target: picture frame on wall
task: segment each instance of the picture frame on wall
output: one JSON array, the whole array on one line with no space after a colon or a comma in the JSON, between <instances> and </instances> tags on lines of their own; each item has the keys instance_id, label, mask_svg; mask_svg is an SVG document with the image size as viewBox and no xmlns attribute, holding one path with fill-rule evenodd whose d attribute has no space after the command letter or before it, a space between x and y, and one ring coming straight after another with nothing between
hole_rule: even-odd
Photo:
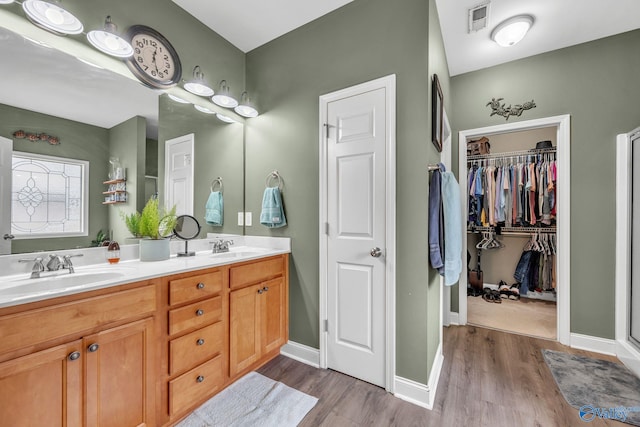
<instances>
[{"instance_id":1,"label":"picture frame on wall","mask_svg":"<svg viewBox=\"0 0 640 427\"><path fill-rule=\"evenodd\" d=\"M438 152L442 152L443 134L443 114L444 110L443 99L443 95L439 80L436 74L434 73L432 83L432 141Z\"/></svg>"}]
</instances>

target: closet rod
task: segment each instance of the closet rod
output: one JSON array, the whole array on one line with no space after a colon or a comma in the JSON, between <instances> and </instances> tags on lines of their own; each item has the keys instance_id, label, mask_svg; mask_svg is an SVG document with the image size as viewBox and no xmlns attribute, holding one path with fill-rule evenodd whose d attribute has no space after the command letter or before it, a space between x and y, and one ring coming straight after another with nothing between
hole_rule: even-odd
<instances>
[{"instance_id":1,"label":"closet rod","mask_svg":"<svg viewBox=\"0 0 640 427\"><path fill-rule=\"evenodd\" d=\"M527 234L538 233L557 233L557 229L555 226L547 227L511 227L503 226L498 228L500 228L501 232L506 232L510 234L519 233ZM492 226L476 226L474 227L468 227L467 230L469 232L496 232L496 227Z\"/></svg>"},{"instance_id":2,"label":"closet rod","mask_svg":"<svg viewBox=\"0 0 640 427\"><path fill-rule=\"evenodd\" d=\"M467 155L467 160L474 160L495 158L504 157L511 157L518 156L533 155L553 153L557 153L557 147L551 147L553 148L540 149L536 149L516 151L495 153L490 154L472 155Z\"/></svg>"},{"instance_id":3,"label":"closet rod","mask_svg":"<svg viewBox=\"0 0 640 427\"><path fill-rule=\"evenodd\" d=\"M437 164L431 164L427 166L429 172L433 171L441 169L439 168L441 167Z\"/></svg>"}]
</instances>

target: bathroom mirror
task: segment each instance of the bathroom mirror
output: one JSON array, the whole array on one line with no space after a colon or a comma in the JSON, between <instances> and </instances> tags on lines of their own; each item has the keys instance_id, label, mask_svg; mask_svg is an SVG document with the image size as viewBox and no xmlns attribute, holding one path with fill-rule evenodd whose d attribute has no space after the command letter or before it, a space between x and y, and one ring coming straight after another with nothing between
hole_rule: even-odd
<instances>
[{"instance_id":1,"label":"bathroom mirror","mask_svg":"<svg viewBox=\"0 0 640 427\"><path fill-rule=\"evenodd\" d=\"M190 215L181 215L177 217L176 225L173 231L177 237L185 241L185 245L184 252L178 252L176 255L180 257L185 256L194 256L196 252L189 252L188 247L188 241L197 238L202 228L196 218Z\"/></svg>"}]
</instances>

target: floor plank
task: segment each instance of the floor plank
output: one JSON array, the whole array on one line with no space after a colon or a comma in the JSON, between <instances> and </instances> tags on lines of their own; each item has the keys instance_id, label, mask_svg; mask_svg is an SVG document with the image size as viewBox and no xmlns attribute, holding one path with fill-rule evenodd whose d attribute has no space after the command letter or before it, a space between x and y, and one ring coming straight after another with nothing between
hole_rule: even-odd
<instances>
[{"instance_id":1,"label":"floor plank","mask_svg":"<svg viewBox=\"0 0 640 427\"><path fill-rule=\"evenodd\" d=\"M318 403L301 422L300 426L420 426L455 427L459 426L524 427L577 426L585 424L578 416L578 410L570 406L563 398L542 356L541 349L549 349L614 361L614 357L569 348L554 341L540 339L472 326L451 326L444 330L444 349L445 359L433 410L428 410L401 400L375 386L335 371L317 369L283 356L278 357L261 368L258 372L318 398ZM615 421L597 419L587 424L591 426L625 427L625 424Z\"/></svg>"}]
</instances>

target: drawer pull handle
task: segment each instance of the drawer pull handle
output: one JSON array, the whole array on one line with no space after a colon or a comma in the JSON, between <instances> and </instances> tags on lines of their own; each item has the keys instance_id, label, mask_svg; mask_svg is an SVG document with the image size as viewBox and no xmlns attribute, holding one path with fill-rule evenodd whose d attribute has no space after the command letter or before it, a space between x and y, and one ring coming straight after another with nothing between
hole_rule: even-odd
<instances>
[{"instance_id":1,"label":"drawer pull handle","mask_svg":"<svg viewBox=\"0 0 640 427\"><path fill-rule=\"evenodd\" d=\"M89 345L88 347L88 351L92 353L97 351L99 349L99 345L96 343Z\"/></svg>"},{"instance_id":2,"label":"drawer pull handle","mask_svg":"<svg viewBox=\"0 0 640 427\"><path fill-rule=\"evenodd\" d=\"M195 314L197 315L195 316L200 316L204 315L204 311L202 309L198 309Z\"/></svg>"},{"instance_id":3,"label":"drawer pull handle","mask_svg":"<svg viewBox=\"0 0 640 427\"><path fill-rule=\"evenodd\" d=\"M205 340L201 338L202 339L198 339L197 341L197 345L200 346L204 345L205 341Z\"/></svg>"},{"instance_id":4,"label":"drawer pull handle","mask_svg":"<svg viewBox=\"0 0 640 427\"><path fill-rule=\"evenodd\" d=\"M257 292L259 294L261 294L265 291L263 289L259 289Z\"/></svg>"},{"instance_id":5,"label":"drawer pull handle","mask_svg":"<svg viewBox=\"0 0 640 427\"><path fill-rule=\"evenodd\" d=\"M197 289L203 289L205 286L205 284L201 282L197 284Z\"/></svg>"},{"instance_id":6,"label":"drawer pull handle","mask_svg":"<svg viewBox=\"0 0 640 427\"><path fill-rule=\"evenodd\" d=\"M76 351L69 354L68 359L70 361L74 361L80 358L81 354L80 352Z\"/></svg>"},{"instance_id":7,"label":"drawer pull handle","mask_svg":"<svg viewBox=\"0 0 640 427\"><path fill-rule=\"evenodd\" d=\"M265 286L264 288L263 286L263 291L266 292L270 289L269 288Z\"/></svg>"},{"instance_id":8,"label":"drawer pull handle","mask_svg":"<svg viewBox=\"0 0 640 427\"><path fill-rule=\"evenodd\" d=\"M202 375L198 376L196 380L198 383L202 383L204 380L205 379L204 376L200 376Z\"/></svg>"}]
</instances>

